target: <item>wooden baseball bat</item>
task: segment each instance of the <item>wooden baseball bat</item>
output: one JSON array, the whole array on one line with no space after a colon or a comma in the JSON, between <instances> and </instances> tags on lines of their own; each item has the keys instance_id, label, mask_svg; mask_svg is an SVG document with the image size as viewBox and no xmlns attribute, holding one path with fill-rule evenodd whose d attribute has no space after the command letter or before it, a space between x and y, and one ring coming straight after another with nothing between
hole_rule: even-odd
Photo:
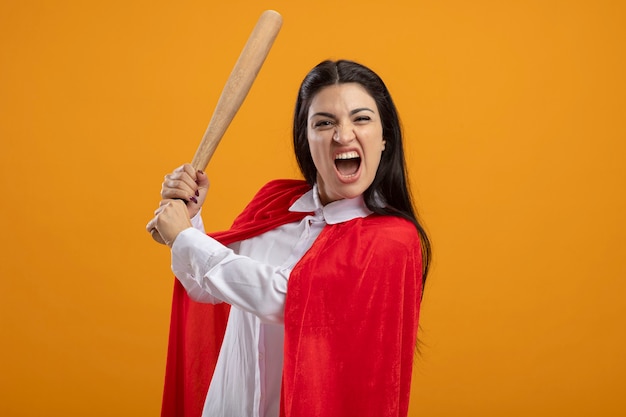
<instances>
[{"instance_id":1,"label":"wooden baseball bat","mask_svg":"<svg viewBox=\"0 0 626 417\"><path fill-rule=\"evenodd\" d=\"M271 10L263 12L248 39L223 89L211 119L191 163L196 170L205 170L213 154L224 134L247 95L282 25L282 17L278 12ZM150 233L154 240L160 243L165 243L156 229L151 229Z\"/></svg>"},{"instance_id":2,"label":"wooden baseball bat","mask_svg":"<svg viewBox=\"0 0 626 417\"><path fill-rule=\"evenodd\" d=\"M204 170L207 166L226 130L245 99L261 67L265 60L282 25L282 17L278 12L271 10L263 12L248 39L223 89L207 128L191 163L196 170Z\"/></svg>"}]
</instances>

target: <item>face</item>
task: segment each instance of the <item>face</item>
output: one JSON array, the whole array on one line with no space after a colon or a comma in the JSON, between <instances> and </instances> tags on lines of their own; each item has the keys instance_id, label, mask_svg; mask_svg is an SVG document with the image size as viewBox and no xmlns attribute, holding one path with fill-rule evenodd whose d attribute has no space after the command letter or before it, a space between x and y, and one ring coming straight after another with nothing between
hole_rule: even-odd
<instances>
[{"instance_id":1,"label":"face","mask_svg":"<svg viewBox=\"0 0 626 417\"><path fill-rule=\"evenodd\" d=\"M317 170L317 182L322 203L326 204L341 199L358 197L372 184L378 168L385 143L382 136L382 125L375 101L359 83L344 83L323 88L313 97L308 113L307 136L312 158Z\"/></svg>"}]
</instances>

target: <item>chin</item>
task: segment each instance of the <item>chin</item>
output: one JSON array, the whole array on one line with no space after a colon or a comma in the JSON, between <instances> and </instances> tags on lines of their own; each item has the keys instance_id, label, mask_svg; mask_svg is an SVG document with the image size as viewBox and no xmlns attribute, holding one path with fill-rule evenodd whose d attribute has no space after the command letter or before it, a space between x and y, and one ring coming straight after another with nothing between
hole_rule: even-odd
<instances>
[{"instance_id":1,"label":"chin","mask_svg":"<svg viewBox=\"0 0 626 417\"><path fill-rule=\"evenodd\" d=\"M351 186L345 186L341 187L332 193L332 201L336 201L342 199L351 199L356 198L362 195L366 191L367 187L360 186L355 184Z\"/></svg>"}]
</instances>

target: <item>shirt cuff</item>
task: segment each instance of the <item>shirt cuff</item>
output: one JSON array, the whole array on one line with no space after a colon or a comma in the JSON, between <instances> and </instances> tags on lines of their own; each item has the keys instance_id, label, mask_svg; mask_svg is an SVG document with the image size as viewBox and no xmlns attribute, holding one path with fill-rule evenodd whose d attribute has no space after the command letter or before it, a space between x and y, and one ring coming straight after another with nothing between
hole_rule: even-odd
<instances>
[{"instance_id":1,"label":"shirt cuff","mask_svg":"<svg viewBox=\"0 0 626 417\"><path fill-rule=\"evenodd\" d=\"M200 209L196 215L190 219L193 227L198 230L204 233L205 233L205 230L202 217L201 214L202 209Z\"/></svg>"}]
</instances>

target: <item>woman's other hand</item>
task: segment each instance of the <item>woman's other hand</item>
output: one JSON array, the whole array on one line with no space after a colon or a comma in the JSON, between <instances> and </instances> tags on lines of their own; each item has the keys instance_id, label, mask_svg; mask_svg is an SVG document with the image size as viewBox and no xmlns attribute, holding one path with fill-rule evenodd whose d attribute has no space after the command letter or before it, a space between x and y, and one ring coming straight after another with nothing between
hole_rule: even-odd
<instances>
[{"instance_id":1,"label":"woman's other hand","mask_svg":"<svg viewBox=\"0 0 626 417\"><path fill-rule=\"evenodd\" d=\"M209 186L209 181L207 175L202 171L196 170L189 164L185 164L175 169L172 173L166 175L162 184L161 195L162 200L161 207L170 200L177 199L184 201L188 211L189 218L193 218L199 211L206 198L207 193Z\"/></svg>"},{"instance_id":2,"label":"woman's other hand","mask_svg":"<svg viewBox=\"0 0 626 417\"><path fill-rule=\"evenodd\" d=\"M154 218L148 222L146 229L153 237L156 241L171 247L179 233L192 226L188 212L188 208L182 200L177 199L175 200L162 200L161 205L155 212Z\"/></svg>"}]
</instances>

